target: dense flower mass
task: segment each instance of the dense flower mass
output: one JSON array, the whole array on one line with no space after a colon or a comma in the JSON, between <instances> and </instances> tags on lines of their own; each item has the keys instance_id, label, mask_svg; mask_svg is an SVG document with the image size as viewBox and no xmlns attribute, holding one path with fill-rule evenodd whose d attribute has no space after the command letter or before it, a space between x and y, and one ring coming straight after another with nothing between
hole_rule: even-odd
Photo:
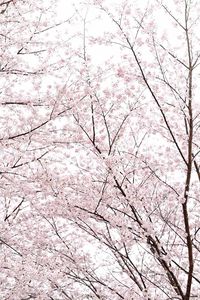
<instances>
[{"instance_id":1,"label":"dense flower mass","mask_svg":"<svg viewBox=\"0 0 200 300\"><path fill-rule=\"evenodd\" d=\"M200 2L193 0L143 0L87 0L83 1L63 0L1 0L0 5L1 26L0 37L1 44L0 53L0 221L0 299L13 300L88 300L162 300L176 299L181 300L200 299L200 201L200 140L199 67L200 51L199 25Z\"/></svg>"}]
</instances>

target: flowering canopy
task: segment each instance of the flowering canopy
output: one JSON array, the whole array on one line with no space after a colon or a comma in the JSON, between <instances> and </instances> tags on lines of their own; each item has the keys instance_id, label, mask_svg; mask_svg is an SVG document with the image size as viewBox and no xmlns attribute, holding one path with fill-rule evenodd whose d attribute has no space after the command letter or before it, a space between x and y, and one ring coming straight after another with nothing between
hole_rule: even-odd
<instances>
[{"instance_id":1,"label":"flowering canopy","mask_svg":"<svg viewBox=\"0 0 200 300\"><path fill-rule=\"evenodd\" d=\"M200 3L194 0L110 1L106 0L64 1L3 0L0 4L1 21L0 100L0 156L0 196L1 220L0 241L1 283L0 292L2 299L19 300L25 299L80 300L92 299L139 300L200 299L200 229L200 194L199 183L200 179L199 158L200 149L199 58L199 25Z\"/></svg>"}]
</instances>

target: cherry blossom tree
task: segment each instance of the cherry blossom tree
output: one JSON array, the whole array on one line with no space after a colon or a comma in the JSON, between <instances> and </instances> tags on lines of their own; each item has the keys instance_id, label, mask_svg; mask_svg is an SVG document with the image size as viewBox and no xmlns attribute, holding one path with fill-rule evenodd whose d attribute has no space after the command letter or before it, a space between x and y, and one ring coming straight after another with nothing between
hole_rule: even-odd
<instances>
[{"instance_id":1,"label":"cherry blossom tree","mask_svg":"<svg viewBox=\"0 0 200 300\"><path fill-rule=\"evenodd\" d=\"M1 131L0 142L1 152L0 183L1 229L0 233L1 289L2 299L19 300L38 299L65 300L107 299L142 300L187 300L200 298L200 279L199 275L200 261L200 209L199 128L200 116L199 93L199 31L200 1L190 0L112 1L108 0L68 1L5 1L0 2L1 18L1 102L0 119Z\"/></svg>"}]
</instances>

